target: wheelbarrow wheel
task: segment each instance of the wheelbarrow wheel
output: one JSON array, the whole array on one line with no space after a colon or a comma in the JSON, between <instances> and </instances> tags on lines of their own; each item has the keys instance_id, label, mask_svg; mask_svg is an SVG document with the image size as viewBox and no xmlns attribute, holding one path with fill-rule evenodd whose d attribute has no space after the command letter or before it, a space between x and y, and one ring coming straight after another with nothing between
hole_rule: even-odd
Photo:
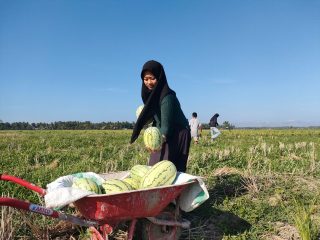
<instances>
[{"instance_id":1,"label":"wheelbarrow wheel","mask_svg":"<svg viewBox=\"0 0 320 240\"><path fill-rule=\"evenodd\" d=\"M181 232L181 227L177 226L158 225L153 223L146 219L141 220L141 239L144 240L177 240L180 238ZM175 215L175 210L174 206L169 205L166 209L157 216L156 217L157 219L173 221L179 221L180 219L180 213L176 218Z\"/></svg>"}]
</instances>

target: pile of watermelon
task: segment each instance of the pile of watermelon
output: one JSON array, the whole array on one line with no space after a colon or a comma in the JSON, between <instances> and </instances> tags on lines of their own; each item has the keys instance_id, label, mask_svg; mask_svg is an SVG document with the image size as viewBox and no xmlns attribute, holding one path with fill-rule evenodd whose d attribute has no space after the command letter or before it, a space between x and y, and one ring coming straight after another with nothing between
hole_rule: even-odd
<instances>
[{"instance_id":1,"label":"pile of watermelon","mask_svg":"<svg viewBox=\"0 0 320 240\"><path fill-rule=\"evenodd\" d=\"M164 160L159 162L153 166L141 165L137 165L133 166L130 170L130 175L126 178L122 180L118 179L111 179L107 180L100 185L97 184L93 179L89 178L76 178L73 183L72 187L93 192L97 194L110 194L141 189L145 189L150 188L171 185L176 177L177 171L175 166L172 162L167 160Z\"/></svg>"}]
</instances>

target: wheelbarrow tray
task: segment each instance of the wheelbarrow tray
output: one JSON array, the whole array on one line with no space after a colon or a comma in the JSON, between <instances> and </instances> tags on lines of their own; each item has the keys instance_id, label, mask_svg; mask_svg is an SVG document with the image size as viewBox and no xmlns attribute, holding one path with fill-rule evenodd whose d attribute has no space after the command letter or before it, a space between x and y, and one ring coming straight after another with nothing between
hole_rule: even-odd
<instances>
[{"instance_id":1,"label":"wheelbarrow tray","mask_svg":"<svg viewBox=\"0 0 320 240\"><path fill-rule=\"evenodd\" d=\"M179 196L186 187L194 182L194 181L186 183L152 188L124 192L115 194L91 195L80 199L74 202L74 205L85 218L98 221L103 223L103 222L127 220L138 218L153 217L159 214L171 202Z\"/></svg>"}]
</instances>

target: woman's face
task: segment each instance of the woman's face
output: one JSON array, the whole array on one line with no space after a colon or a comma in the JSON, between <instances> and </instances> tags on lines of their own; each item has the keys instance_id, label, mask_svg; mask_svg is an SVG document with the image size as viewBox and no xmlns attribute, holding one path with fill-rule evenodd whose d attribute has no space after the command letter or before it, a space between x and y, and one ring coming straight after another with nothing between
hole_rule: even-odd
<instances>
[{"instance_id":1,"label":"woman's face","mask_svg":"<svg viewBox=\"0 0 320 240\"><path fill-rule=\"evenodd\" d=\"M143 80L146 87L150 90L151 90L155 87L157 83L157 79L155 77L151 72L147 71L144 74Z\"/></svg>"}]
</instances>

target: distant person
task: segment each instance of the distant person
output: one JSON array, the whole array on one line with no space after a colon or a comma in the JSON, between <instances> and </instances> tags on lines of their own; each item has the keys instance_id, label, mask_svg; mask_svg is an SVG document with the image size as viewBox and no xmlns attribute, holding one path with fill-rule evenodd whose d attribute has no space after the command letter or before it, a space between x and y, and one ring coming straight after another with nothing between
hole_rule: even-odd
<instances>
[{"instance_id":1,"label":"distant person","mask_svg":"<svg viewBox=\"0 0 320 240\"><path fill-rule=\"evenodd\" d=\"M217 117L218 119L219 115L217 112L210 120L209 124L211 133L211 140L213 141L222 133L218 130L217 126L219 126L218 122L217 121Z\"/></svg>"},{"instance_id":2,"label":"distant person","mask_svg":"<svg viewBox=\"0 0 320 240\"><path fill-rule=\"evenodd\" d=\"M201 130L201 124L198 118L197 117L197 113L195 112L192 113L192 117L189 121L189 125L191 130L191 136L194 140L195 144L198 144L199 136L199 130Z\"/></svg>"},{"instance_id":3,"label":"distant person","mask_svg":"<svg viewBox=\"0 0 320 240\"><path fill-rule=\"evenodd\" d=\"M163 140L162 149L158 151L154 152L151 151L149 162L151 166L162 160L168 160L174 163L178 171L185 172L188 158L191 139L190 130L188 120L185 116L182 110L178 99L175 92L169 88L163 66L157 61L152 60L144 63L141 73L141 83L142 85L141 94L144 105L144 107L138 118L133 130L131 138L131 143L133 143L138 137L142 128L151 120L153 121L153 126L156 126L161 132Z\"/></svg>"}]
</instances>

